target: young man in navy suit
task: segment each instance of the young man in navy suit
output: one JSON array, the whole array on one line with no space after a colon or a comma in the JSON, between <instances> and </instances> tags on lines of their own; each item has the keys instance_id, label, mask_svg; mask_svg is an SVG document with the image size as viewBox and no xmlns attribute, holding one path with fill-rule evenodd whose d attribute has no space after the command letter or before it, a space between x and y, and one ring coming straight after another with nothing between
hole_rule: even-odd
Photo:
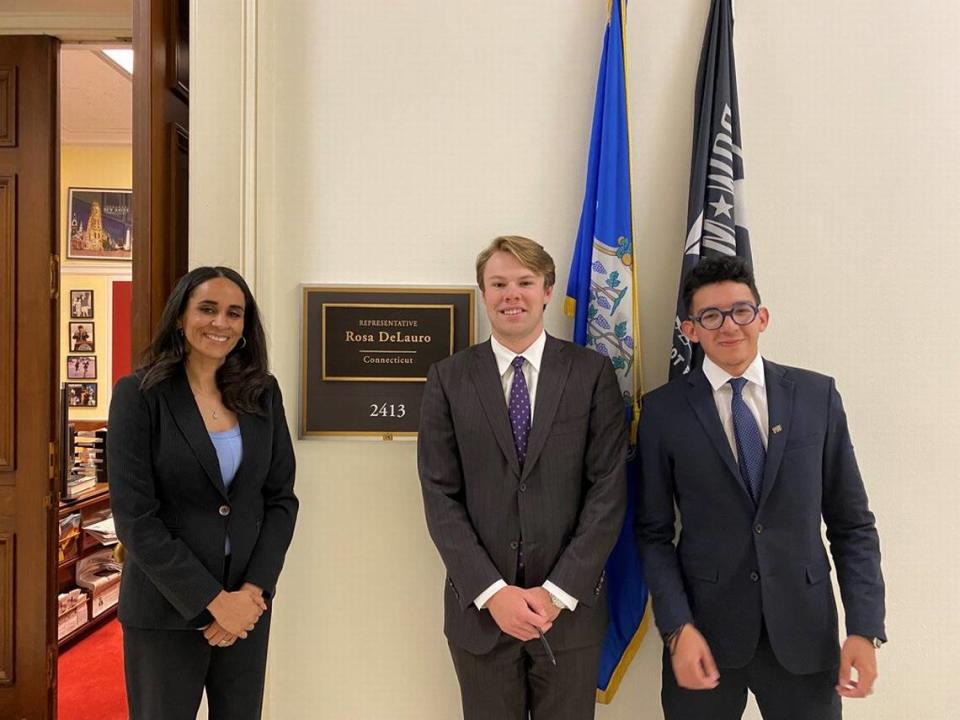
<instances>
[{"instance_id":1,"label":"young man in navy suit","mask_svg":"<svg viewBox=\"0 0 960 720\"><path fill-rule=\"evenodd\" d=\"M659 628L664 638L662 701L666 720L733 720L742 716L750 688L766 720L835 720L841 717L841 697L858 698L870 694L876 674L876 650L884 640L884 592L878 536L855 458L842 403L833 379L810 371L778 365L759 356L758 339L769 323L769 311L762 306L749 263L737 257L702 259L684 282L684 300L690 316L681 324L685 336L704 350L703 366L645 396L639 431L642 475L635 525ZM847 637L840 649L830 563L820 536L824 521L845 611ZM675 544L675 508L679 510L681 531Z\"/></svg>"}]
</instances>

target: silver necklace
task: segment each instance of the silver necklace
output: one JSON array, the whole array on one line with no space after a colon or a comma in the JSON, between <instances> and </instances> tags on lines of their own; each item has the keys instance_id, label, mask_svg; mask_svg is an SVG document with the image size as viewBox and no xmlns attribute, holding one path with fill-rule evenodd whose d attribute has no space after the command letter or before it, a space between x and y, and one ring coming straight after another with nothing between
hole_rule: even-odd
<instances>
[{"instance_id":1,"label":"silver necklace","mask_svg":"<svg viewBox=\"0 0 960 720\"><path fill-rule=\"evenodd\" d=\"M195 398L198 402L204 394L195 389L193 385L191 385L191 390ZM219 420L219 409L215 407L211 411L211 416L213 420Z\"/></svg>"}]
</instances>

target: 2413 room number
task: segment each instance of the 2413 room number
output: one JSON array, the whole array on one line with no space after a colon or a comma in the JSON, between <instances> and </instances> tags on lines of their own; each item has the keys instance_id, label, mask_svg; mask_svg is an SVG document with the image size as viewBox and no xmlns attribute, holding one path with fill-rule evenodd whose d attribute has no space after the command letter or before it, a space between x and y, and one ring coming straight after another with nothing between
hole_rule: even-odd
<instances>
[{"instance_id":1,"label":"2413 room number","mask_svg":"<svg viewBox=\"0 0 960 720\"><path fill-rule=\"evenodd\" d=\"M406 416L406 409L404 404L394 404L390 403L378 404L373 403L369 405L370 410L369 417L379 417L402 418Z\"/></svg>"}]
</instances>

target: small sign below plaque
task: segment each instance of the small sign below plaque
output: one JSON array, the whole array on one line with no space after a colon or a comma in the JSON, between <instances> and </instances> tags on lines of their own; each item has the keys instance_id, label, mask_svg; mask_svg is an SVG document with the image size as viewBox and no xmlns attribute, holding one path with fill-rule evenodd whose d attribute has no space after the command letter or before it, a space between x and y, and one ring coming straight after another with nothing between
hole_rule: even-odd
<instances>
[{"instance_id":1,"label":"small sign below plaque","mask_svg":"<svg viewBox=\"0 0 960 720\"><path fill-rule=\"evenodd\" d=\"M422 390L430 365L474 343L475 291L471 288L303 286L300 436L376 436L387 440L399 436L414 436L417 431Z\"/></svg>"}]
</instances>

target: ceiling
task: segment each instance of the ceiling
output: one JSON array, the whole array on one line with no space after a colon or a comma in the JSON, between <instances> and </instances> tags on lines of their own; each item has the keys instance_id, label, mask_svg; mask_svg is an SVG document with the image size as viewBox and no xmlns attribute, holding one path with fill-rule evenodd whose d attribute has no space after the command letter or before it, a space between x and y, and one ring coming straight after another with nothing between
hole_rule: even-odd
<instances>
[{"instance_id":1,"label":"ceiling","mask_svg":"<svg viewBox=\"0 0 960 720\"><path fill-rule=\"evenodd\" d=\"M132 0L83 0L82 4L74 0L0 0L0 14L7 13L29 14L33 15L46 14L69 15L77 14L80 8L84 14L131 14Z\"/></svg>"},{"instance_id":2,"label":"ceiling","mask_svg":"<svg viewBox=\"0 0 960 720\"><path fill-rule=\"evenodd\" d=\"M51 35L66 41L110 41L120 39L129 39L132 35L132 0L0 0L0 34L28 35L37 34Z\"/></svg>"},{"instance_id":3,"label":"ceiling","mask_svg":"<svg viewBox=\"0 0 960 720\"><path fill-rule=\"evenodd\" d=\"M128 43L132 33L132 0L0 0L0 34L44 34L58 37L62 40L60 101L61 141L65 144L132 144L132 80L128 74L101 55L97 50L105 45L116 48L118 38ZM77 42L91 43L86 48Z\"/></svg>"},{"instance_id":4,"label":"ceiling","mask_svg":"<svg viewBox=\"0 0 960 720\"><path fill-rule=\"evenodd\" d=\"M61 143L66 144L111 145L132 143L132 82L130 76L105 58L95 49L73 47L65 47L61 52L61 86L60 93Z\"/></svg>"}]
</instances>

